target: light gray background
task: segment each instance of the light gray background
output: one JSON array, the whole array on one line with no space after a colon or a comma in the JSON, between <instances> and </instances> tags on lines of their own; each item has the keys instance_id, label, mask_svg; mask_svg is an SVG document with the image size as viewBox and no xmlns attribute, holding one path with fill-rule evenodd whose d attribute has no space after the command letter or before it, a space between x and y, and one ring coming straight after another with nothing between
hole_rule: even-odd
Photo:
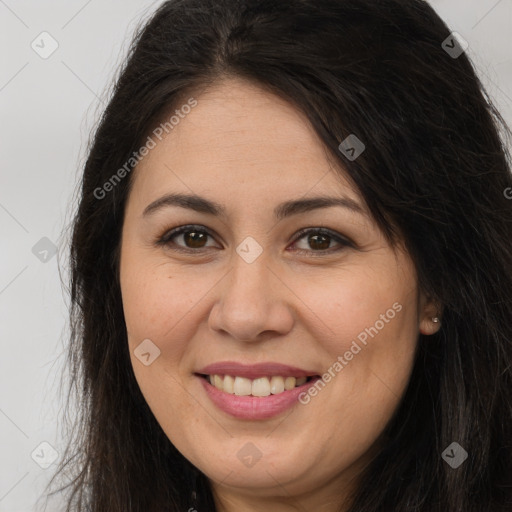
<instances>
[{"instance_id":1,"label":"light gray background","mask_svg":"<svg viewBox=\"0 0 512 512\"><path fill-rule=\"evenodd\" d=\"M32 459L43 460L51 455L44 441L61 454L64 444L60 416L67 390L59 390L67 336L67 298L62 286L57 263L62 266L62 279L67 280L66 245L68 239L64 229L71 219L73 195L89 136L102 108L104 95L114 73L121 62L135 25L162 2L108 0L40 1L0 0L0 114L0 227L1 231L0 282L0 512L25 512L43 509L44 501L39 498L55 467L42 468ZM488 91L508 123L512 123L512 0L432 0L431 4L452 29L460 33L469 43L468 50ZM39 33L47 31L58 43L58 49L45 60L31 48L32 40L41 45ZM44 236L59 247L59 253L44 263L33 254L32 248ZM47 510L59 510L58 500L53 500Z\"/></svg>"}]
</instances>

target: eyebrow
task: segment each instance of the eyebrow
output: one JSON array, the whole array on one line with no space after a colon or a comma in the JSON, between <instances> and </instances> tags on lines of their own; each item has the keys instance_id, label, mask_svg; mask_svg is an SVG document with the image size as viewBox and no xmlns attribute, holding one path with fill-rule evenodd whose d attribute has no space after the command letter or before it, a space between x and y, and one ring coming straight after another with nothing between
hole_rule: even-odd
<instances>
[{"instance_id":1,"label":"eyebrow","mask_svg":"<svg viewBox=\"0 0 512 512\"><path fill-rule=\"evenodd\" d=\"M286 201L278 205L274 210L274 215L277 220L318 209L336 206L344 208L368 217L367 213L361 205L353 199L346 197L337 197L319 196L309 198ZM169 207L176 206L198 212L220 217L226 217L226 208L218 203L195 194L172 193L163 196L149 204L143 211L143 217L147 216L165 207Z\"/></svg>"}]
</instances>

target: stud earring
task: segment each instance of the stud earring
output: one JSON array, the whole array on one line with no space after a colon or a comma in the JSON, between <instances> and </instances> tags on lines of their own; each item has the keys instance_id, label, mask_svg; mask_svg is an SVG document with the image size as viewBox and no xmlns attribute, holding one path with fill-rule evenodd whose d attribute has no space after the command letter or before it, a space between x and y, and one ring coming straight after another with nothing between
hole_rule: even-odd
<instances>
[{"instance_id":1,"label":"stud earring","mask_svg":"<svg viewBox=\"0 0 512 512\"><path fill-rule=\"evenodd\" d=\"M432 317L432 322L436 323L440 323L438 322L440 321L438 317Z\"/></svg>"}]
</instances>

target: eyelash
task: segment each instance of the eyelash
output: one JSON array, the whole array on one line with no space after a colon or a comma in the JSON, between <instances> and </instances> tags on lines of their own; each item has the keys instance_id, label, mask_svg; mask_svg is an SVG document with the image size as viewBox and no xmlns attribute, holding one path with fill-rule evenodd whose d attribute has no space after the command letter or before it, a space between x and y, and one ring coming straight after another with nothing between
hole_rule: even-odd
<instances>
[{"instance_id":1,"label":"eyelash","mask_svg":"<svg viewBox=\"0 0 512 512\"><path fill-rule=\"evenodd\" d=\"M304 228L297 233L293 243L295 243L307 235L311 233L322 235L327 235L342 246L336 249L332 248L318 251L300 249L293 251L299 254L312 254L321 256L337 252L347 247L355 247L354 243L349 240L326 228ZM172 239L184 233L193 232L204 234L214 238L210 232L202 226L196 225L184 225L168 231L162 236L155 241L156 245L161 246L167 246L170 244L174 245L173 250L188 254L201 252L208 248L195 249L178 246L173 242L171 242Z\"/></svg>"}]
</instances>

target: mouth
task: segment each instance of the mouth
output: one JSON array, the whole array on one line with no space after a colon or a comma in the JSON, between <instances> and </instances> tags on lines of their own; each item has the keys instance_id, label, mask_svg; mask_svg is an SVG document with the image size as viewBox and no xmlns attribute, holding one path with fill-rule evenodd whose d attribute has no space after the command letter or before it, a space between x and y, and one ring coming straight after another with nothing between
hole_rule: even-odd
<instances>
[{"instance_id":1,"label":"mouth","mask_svg":"<svg viewBox=\"0 0 512 512\"><path fill-rule=\"evenodd\" d=\"M308 388L321 378L315 371L271 361L248 364L236 361L219 361L197 369L194 374L211 403L220 411L238 419L247 420L263 420L278 416L297 404L300 400L301 396L307 392Z\"/></svg>"},{"instance_id":2,"label":"mouth","mask_svg":"<svg viewBox=\"0 0 512 512\"><path fill-rule=\"evenodd\" d=\"M228 394L239 396L266 397L273 395L279 395L288 391L304 386L313 380L320 377L319 375L307 376L283 376L277 375L269 376L265 376L253 379L245 377L233 375L211 374L195 374L199 377L205 380L212 386L218 390Z\"/></svg>"},{"instance_id":3,"label":"mouth","mask_svg":"<svg viewBox=\"0 0 512 512\"><path fill-rule=\"evenodd\" d=\"M201 384L206 395L217 409L238 420L252 421L263 420L269 420L282 414L299 403L301 395L307 392L308 388L320 379L320 375L295 377L289 376L285 377L276 375L265 377L250 378L225 374L204 374L194 373L195 376Z\"/></svg>"}]
</instances>

